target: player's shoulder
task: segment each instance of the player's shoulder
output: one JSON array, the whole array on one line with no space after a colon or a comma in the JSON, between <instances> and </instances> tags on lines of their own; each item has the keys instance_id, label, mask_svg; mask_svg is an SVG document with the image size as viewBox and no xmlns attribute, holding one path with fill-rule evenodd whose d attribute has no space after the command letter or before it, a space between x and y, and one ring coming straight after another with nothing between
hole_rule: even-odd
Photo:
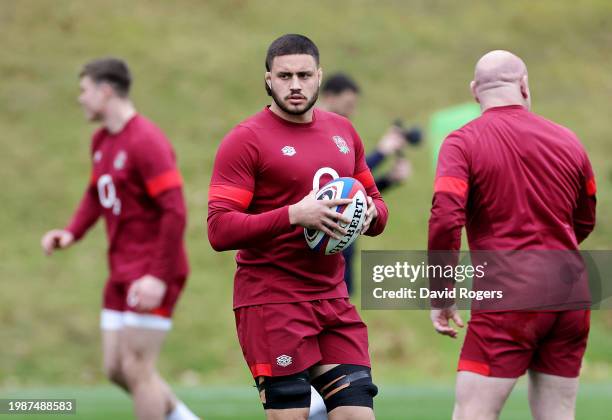
<instances>
[{"instance_id":1,"label":"player's shoulder","mask_svg":"<svg viewBox=\"0 0 612 420\"><path fill-rule=\"evenodd\" d=\"M329 122L352 125L349 119L339 114L316 107L314 111L316 115L316 119L321 122Z\"/></svg>"},{"instance_id":2,"label":"player's shoulder","mask_svg":"<svg viewBox=\"0 0 612 420\"><path fill-rule=\"evenodd\" d=\"M558 132L562 137L567 139L571 141L580 143L578 136L569 128L561 124L547 118L538 114L531 112L532 118L537 121L541 124L548 127L550 130Z\"/></svg>"},{"instance_id":3,"label":"player's shoulder","mask_svg":"<svg viewBox=\"0 0 612 420\"><path fill-rule=\"evenodd\" d=\"M341 141L347 140L350 146L363 149L363 143L352 123L349 119L336 113L317 108L315 111L316 122L326 131L334 133L332 138L336 141L339 136L340 140Z\"/></svg>"},{"instance_id":4,"label":"player's shoulder","mask_svg":"<svg viewBox=\"0 0 612 420\"><path fill-rule=\"evenodd\" d=\"M343 116L336 113L324 110L320 108L316 108L315 111L317 121L323 124L337 125L338 126L347 127L353 129L352 122L347 118Z\"/></svg>"},{"instance_id":5,"label":"player's shoulder","mask_svg":"<svg viewBox=\"0 0 612 420\"><path fill-rule=\"evenodd\" d=\"M162 139L167 140L165 135L161 129L152 121L148 118L140 114L138 114L133 117L134 119L129 123L133 124L133 131L138 135L140 135L154 138L155 139Z\"/></svg>"},{"instance_id":6,"label":"player's shoulder","mask_svg":"<svg viewBox=\"0 0 612 420\"><path fill-rule=\"evenodd\" d=\"M459 128L454 130L448 134L443 143L446 144L453 144L460 145L466 147L477 139L480 132L483 126L484 121L479 117L465 124Z\"/></svg>"},{"instance_id":7,"label":"player's shoulder","mask_svg":"<svg viewBox=\"0 0 612 420\"><path fill-rule=\"evenodd\" d=\"M469 121L459 128L451 132L447 137L445 142L460 144L466 146L474 145L484 138L488 138L493 129L504 121L508 115L515 115L519 112L525 111L524 116L528 119L530 112L520 107L516 107L516 109L510 109L510 112L497 112L493 110L491 112L487 111L483 112L477 117ZM515 108L513 105L511 108Z\"/></svg>"},{"instance_id":8,"label":"player's shoulder","mask_svg":"<svg viewBox=\"0 0 612 420\"><path fill-rule=\"evenodd\" d=\"M467 158L472 155L474 147L478 140L482 131L482 121L481 116L470 121L459 128L454 130L445 137L440 146L440 155L447 153L460 153Z\"/></svg>"},{"instance_id":9,"label":"player's shoulder","mask_svg":"<svg viewBox=\"0 0 612 420\"><path fill-rule=\"evenodd\" d=\"M132 145L138 148L145 148L157 145L162 145L165 147L171 147L170 141L162 130L156 124L146 117L142 116L141 114L137 114L132 121L129 122L130 126L129 128L132 134L130 137L132 138Z\"/></svg>"},{"instance_id":10,"label":"player's shoulder","mask_svg":"<svg viewBox=\"0 0 612 420\"><path fill-rule=\"evenodd\" d=\"M229 162L235 159L241 159L248 156L254 159L258 159L261 146L260 136L257 135L257 121L253 120L257 118L257 114L242 121L229 130L219 143L216 158L216 162Z\"/></svg>"},{"instance_id":11,"label":"player's shoulder","mask_svg":"<svg viewBox=\"0 0 612 420\"><path fill-rule=\"evenodd\" d=\"M531 113L532 117L542 128L547 130L550 133L552 133L551 137L555 139L555 142L570 151L574 154L582 157L583 158L587 157L586 149L578 136L573 130L561 124L535 113Z\"/></svg>"}]
</instances>

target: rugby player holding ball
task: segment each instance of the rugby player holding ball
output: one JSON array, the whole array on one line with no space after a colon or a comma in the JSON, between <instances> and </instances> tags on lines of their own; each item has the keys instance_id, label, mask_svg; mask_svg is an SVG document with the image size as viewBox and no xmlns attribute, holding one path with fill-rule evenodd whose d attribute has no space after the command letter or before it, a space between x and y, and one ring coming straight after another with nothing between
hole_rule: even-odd
<instances>
[{"instance_id":1,"label":"rugby player holding ball","mask_svg":"<svg viewBox=\"0 0 612 420\"><path fill-rule=\"evenodd\" d=\"M272 104L239 124L226 135L217 152L209 191L208 218L208 238L216 251L237 250L237 269L234 284L234 307L238 337L246 361L256 382L268 419L308 418L312 384L323 397L331 419L374 419L373 398L378 391L371 378L367 329L349 298L344 280L344 260L340 254L326 255L310 250L304 238L304 228L320 230L337 240L347 233L338 223L350 223L347 217L332 210L336 206L350 204L350 199L315 200L313 180L321 187L334 178L347 177L355 178L366 188L368 206L362 232L371 236L379 235L385 227L388 212L365 161L363 143L348 119L313 107L317 99L322 75L317 47L311 40L301 35L289 34L276 39L269 47L266 59L265 88L273 99Z\"/></svg>"}]
</instances>

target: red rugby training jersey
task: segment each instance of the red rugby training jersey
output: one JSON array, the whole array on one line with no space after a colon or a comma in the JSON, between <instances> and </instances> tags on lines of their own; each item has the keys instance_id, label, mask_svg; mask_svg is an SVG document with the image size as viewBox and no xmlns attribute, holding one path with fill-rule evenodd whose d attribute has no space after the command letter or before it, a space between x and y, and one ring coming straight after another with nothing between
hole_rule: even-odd
<instances>
[{"instance_id":1,"label":"red rugby training jersey","mask_svg":"<svg viewBox=\"0 0 612 420\"><path fill-rule=\"evenodd\" d=\"M596 187L592 168L584 148L575 134L568 129L543 118L518 105L490 108L479 117L448 136L441 147L435 181L433 202L429 224L429 250L460 250L461 230L465 225L470 251L547 250L578 250L578 244L588 236L595 226ZM516 289L503 283L503 276L496 277L509 292L519 293L521 300L536 290L532 286L540 280L532 278ZM534 254L532 263L523 259L525 254L508 271L518 270L521 264L533 268L538 258ZM531 268L524 268L525 274Z\"/></svg>"},{"instance_id":2,"label":"red rugby training jersey","mask_svg":"<svg viewBox=\"0 0 612 420\"><path fill-rule=\"evenodd\" d=\"M185 278L189 272L183 237L186 223L186 213L182 189L182 179L177 167L174 153L170 143L163 133L150 120L136 114L119 133L112 134L104 128L100 129L93 135L91 148L92 164L92 175L82 200L67 229L72 232L78 241L100 216L104 217L109 245L108 254L111 281L132 281L148 274L169 282Z\"/></svg>"},{"instance_id":3,"label":"red rugby training jersey","mask_svg":"<svg viewBox=\"0 0 612 420\"><path fill-rule=\"evenodd\" d=\"M354 177L362 183L375 204L378 214L366 234L372 236L380 234L385 227L388 212L365 161L362 141L348 120L332 113L315 108L312 122L302 124L289 122L276 115L267 108L236 126L222 141L216 156L209 192L208 237L214 249L218 251L238 249L234 289L234 307L273 303L281 303L349 297L343 280L344 260L341 254L327 256L318 254L309 249L304 238L303 228L289 224L288 206L298 202L313 189L313 185L317 189L334 177Z\"/></svg>"}]
</instances>

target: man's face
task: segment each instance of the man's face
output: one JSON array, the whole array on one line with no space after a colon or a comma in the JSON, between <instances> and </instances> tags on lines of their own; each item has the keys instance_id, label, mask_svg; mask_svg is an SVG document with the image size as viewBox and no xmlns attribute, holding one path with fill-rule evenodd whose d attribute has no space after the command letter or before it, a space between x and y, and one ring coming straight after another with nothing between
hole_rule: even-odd
<instances>
[{"instance_id":1,"label":"man's face","mask_svg":"<svg viewBox=\"0 0 612 420\"><path fill-rule=\"evenodd\" d=\"M87 120L95 122L103 120L104 112L110 96L110 92L111 88L107 84L94 82L89 76L83 76L80 81L80 93L78 97L78 101L85 113Z\"/></svg>"},{"instance_id":2,"label":"man's face","mask_svg":"<svg viewBox=\"0 0 612 420\"><path fill-rule=\"evenodd\" d=\"M328 110L343 116L349 119L353 117L359 97L357 93L349 89L348 89L338 94L331 93L323 96L322 98Z\"/></svg>"},{"instance_id":3,"label":"man's face","mask_svg":"<svg viewBox=\"0 0 612 420\"><path fill-rule=\"evenodd\" d=\"M312 108L317 100L322 71L317 66L315 59L311 55L303 54L278 56L273 59L270 72L266 72L265 78L271 92L272 98L280 109L289 114L294 115L302 115Z\"/></svg>"}]
</instances>

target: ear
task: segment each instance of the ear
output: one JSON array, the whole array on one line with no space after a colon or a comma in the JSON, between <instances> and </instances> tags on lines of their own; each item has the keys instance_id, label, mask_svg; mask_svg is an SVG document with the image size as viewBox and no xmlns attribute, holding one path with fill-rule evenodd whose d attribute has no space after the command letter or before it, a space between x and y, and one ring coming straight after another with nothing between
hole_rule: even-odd
<instances>
[{"instance_id":1,"label":"ear","mask_svg":"<svg viewBox=\"0 0 612 420\"><path fill-rule=\"evenodd\" d=\"M271 79L271 74L270 72L266 72L264 78L264 84L265 90L268 96L272 96Z\"/></svg>"},{"instance_id":2,"label":"ear","mask_svg":"<svg viewBox=\"0 0 612 420\"><path fill-rule=\"evenodd\" d=\"M322 82L323 75L323 71L322 68L319 68L318 71L318 79L319 77L318 83L319 87L321 86Z\"/></svg>"},{"instance_id":3,"label":"ear","mask_svg":"<svg viewBox=\"0 0 612 420\"><path fill-rule=\"evenodd\" d=\"M480 104L480 101L477 94L476 89L476 83L475 81L471 81L470 84L470 90L475 101Z\"/></svg>"},{"instance_id":4,"label":"ear","mask_svg":"<svg viewBox=\"0 0 612 420\"><path fill-rule=\"evenodd\" d=\"M529 90L528 81L528 77L526 74L521 78L520 85L520 89L522 97L526 100L529 99L530 94Z\"/></svg>"},{"instance_id":5,"label":"ear","mask_svg":"<svg viewBox=\"0 0 612 420\"><path fill-rule=\"evenodd\" d=\"M116 95L116 93L112 86L108 83L103 82L99 84L99 88L104 96L104 97L109 98Z\"/></svg>"}]
</instances>

